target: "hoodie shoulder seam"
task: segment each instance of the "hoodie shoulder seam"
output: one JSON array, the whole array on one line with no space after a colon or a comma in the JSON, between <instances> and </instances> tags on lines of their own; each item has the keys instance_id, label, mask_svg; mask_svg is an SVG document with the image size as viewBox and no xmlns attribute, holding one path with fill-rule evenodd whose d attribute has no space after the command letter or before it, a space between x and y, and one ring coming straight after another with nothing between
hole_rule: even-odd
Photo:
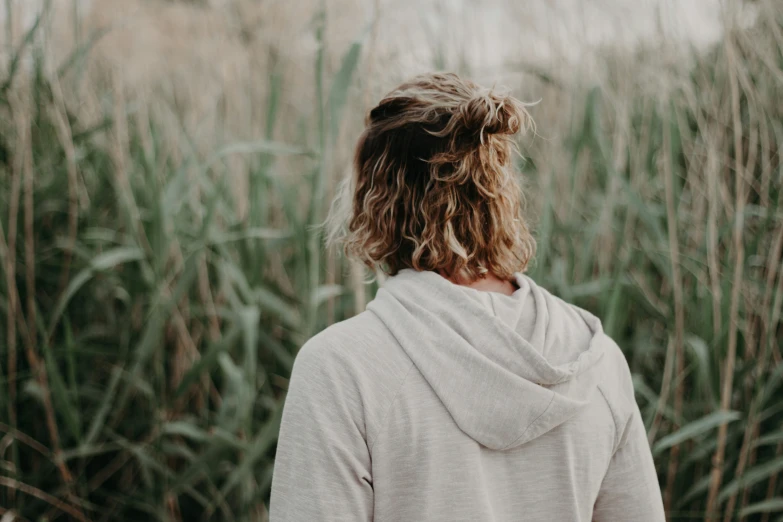
<instances>
[{"instance_id":1,"label":"hoodie shoulder seam","mask_svg":"<svg viewBox=\"0 0 783 522\"><path fill-rule=\"evenodd\" d=\"M596 386L607 405L610 411L614 425L615 429L614 430L613 449L612 454L616 451L619 440L618 434L619 428L618 416L614 408L609 400L600 383Z\"/></svg>"},{"instance_id":2,"label":"hoodie shoulder seam","mask_svg":"<svg viewBox=\"0 0 783 522\"><path fill-rule=\"evenodd\" d=\"M387 408L382 420L378 426L378 429L374 438L369 444L367 448L371 454L376 443L384 432L386 424L392 408L401 394L401 392L408 377L416 366L411 360L410 366L401 380Z\"/></svg>"}]
</instances>

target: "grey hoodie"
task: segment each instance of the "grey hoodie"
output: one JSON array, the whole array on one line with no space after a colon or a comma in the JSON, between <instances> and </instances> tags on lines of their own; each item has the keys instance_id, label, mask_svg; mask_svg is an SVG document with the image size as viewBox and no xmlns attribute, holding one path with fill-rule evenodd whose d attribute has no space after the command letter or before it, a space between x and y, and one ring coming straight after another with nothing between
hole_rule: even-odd
<instances>
[{"instance_id":1,"label":"grey hoodie","mask_svg":"<svg viewBox=\"0 0 783 522\"><path fill-rule=\"evenodd\" d=\"M305 344L296 359L285 405L274 470L270 507L270 522L354 522L431 521L466 522L601 521L658 522L664 520L660 490L641 415L635 401L630 371L620 348L604 333L599 318L550 294L521 272L514 275L518 289L511 296L455 285L434 272L405 270L388 279L362 314L327 328Z\"/></svg>"}]
</instances>

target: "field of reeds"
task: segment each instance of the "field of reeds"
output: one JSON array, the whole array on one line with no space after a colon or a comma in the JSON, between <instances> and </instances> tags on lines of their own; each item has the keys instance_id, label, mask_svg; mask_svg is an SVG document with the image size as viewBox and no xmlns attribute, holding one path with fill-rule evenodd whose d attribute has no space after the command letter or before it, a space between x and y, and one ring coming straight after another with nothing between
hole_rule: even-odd
<instances>
[{"instance_id":1,"label":"field of reeds","mask_svg":"<svg viewBox=\"0 0 783 522\"><path fill-rule=\"evenodd\" d=\"M0 82L0 520L149 521L266 520L275 444L288 376L298 348L313 333L364 308L377 286L363 282L370 275L323 246L320 228L337 182L349 171L352 142L373 99L404 78L377 40L382 11L364 25L339 24L342 14L314 1L311 16L289 18L279 2L217 18L195 17L192 5L147 1L138 8L155 13L156 32L140 41L131 26L64 14L51 2L20 31L7 19ZM598 314L629 360L670 520L783 521L783 162L783 4L760 0L754 21L742 24L727 7L723 37L710 48L676 53L663 42L628 51L604 49L587 66L508 64L495 77L433 41L430 69L451 69L490 83L499 78L525 101L542 100L530 109L539 132L520 138L528 211L538 242L538 254L529 274L555 293ZM219 29L227 37L182 42L168 36L176 19L188 34L203 35ZM181 48L200 53L198 60L179 60ZM155 50L142 61L131 59L142 47Z\"/></svg>"}]
</instances>

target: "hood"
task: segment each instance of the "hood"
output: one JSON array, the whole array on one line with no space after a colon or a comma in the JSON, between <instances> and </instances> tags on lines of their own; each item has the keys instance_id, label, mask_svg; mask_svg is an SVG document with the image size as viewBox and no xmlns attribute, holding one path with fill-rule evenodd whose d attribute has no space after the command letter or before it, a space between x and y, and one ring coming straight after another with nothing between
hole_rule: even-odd
<instances>
[{"instance_id":1,"label":"hood","mask_svg":"<svg viewBox=\"0 0 783 522\"><path fill-rule=\"evenodd\" d=\"M540 287L529 277L521 273L513 275L518 289L511 295L482 291L452 283L435 272L405 269L385 282L366 308L380 318L430 385L461 430L482 445L495 450L509 449L535 439L571 418L589 403L597 385L597 373L593 367L603 355L607 339L598 318L586 311L566 303Z\"/></svg>"}]
</instances>

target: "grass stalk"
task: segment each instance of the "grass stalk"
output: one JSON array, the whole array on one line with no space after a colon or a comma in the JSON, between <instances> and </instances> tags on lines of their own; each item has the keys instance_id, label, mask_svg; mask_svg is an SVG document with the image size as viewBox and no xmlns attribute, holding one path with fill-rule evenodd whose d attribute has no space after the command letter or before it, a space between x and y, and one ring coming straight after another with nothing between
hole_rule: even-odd
<instances>
[{"instance_id":1,"label":"grass stalk","mask_svg":"<svg viewBox=\"0 0 783 522\"><path fill-rule=\"evenodd\" d=\"M729 317L729 334L726 358L725 357L720 405L722 411L726 411L730 409L736 360L740 294L745 258L743 235L746 193L742 140L743 129L740 114L740 103L738 82L736 69L740 66L736 61L734 42L730 36L725 39L726 57L730 88L735 162L734 168L735 190L735 202L732 245L735 256ZM719 519L718 496L724 471L724 461L729 427L723 422L719 427L717 439L717 447L712 459L712 466L709 490L706 507L706 521Z\"/></svg>"},{"instance_id":2,"label":"grass stalk","mask_svg":"<svg viewBox=\"0 0 783 522\"><path fill-rule=\"evenodd\" d=\"M680 270L679 236L677 228L678 219L675 207L674 184L674 178L675 174L672 168L674 161L672 154L673 149L671 127L677 119L672 118L672 123L663 125L663 146L664 152L663 165L669 248L672 276L671 286L673 291L675 322L674 327L674 349L676 380L676 384L674 392L674 414L673 430L679 429L683 412L683 404L685 381L683 340L685 327L685 315L683 301L683 282ZM672 502L679 463L680 444L675 444L670 451L667 478L667 485L664 497L664 504L666 511L671 511Z\"/></svg>"}]
</instances>

